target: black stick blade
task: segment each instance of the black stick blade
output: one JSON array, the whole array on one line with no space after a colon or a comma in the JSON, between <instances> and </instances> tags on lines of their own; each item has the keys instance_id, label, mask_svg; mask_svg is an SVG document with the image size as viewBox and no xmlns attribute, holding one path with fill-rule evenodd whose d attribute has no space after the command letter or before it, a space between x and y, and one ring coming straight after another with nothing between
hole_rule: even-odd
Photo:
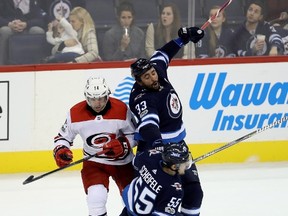
<instances>
[{"instance_id":1,"label":"black stick blade","mask_svg":"<svg viewBox=\"0 0 288 216\"><path fill-rule=\"evenodd\" d=\"M27 184L33 181L34 176L32 175L28 177L23 183L23 185Z\"/></svg>"}]
</instances>

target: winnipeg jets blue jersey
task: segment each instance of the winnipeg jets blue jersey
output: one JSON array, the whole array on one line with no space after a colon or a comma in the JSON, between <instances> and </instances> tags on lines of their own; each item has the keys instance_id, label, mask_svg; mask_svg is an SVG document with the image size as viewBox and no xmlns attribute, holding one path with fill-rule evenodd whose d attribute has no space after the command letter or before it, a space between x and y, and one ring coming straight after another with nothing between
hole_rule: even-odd
<instances>
[{"instance_id":1,"label":"winnipeg jets blue jersey","mask_svg":"<svg viewBox=\"0 0 288 216\"><path fill-rule=\"evenodd\" d=\"M254 34L252 34L246 29L245 22L241 25L240 25L238 29L236 29L235 34L235 38L233 39L234 43L235 52L239 56L249 56L258 55L256 56L268 55L270 50L272 46L276 46L279 52L282 53L284 49L284 46L281 37L277 31L273 26L266 22L259 22L257 26ZM253 53L253 51L252 47L254 46L258 34L263 35L265 35L265 44L263 50L257 53Z\"/></svg>"},{"instance_id":2,"label":"winnipeg jets blue jersey","mask_svg":"<svg viewBox=\"0 0 288 216\"><path fill-rule=\"evenodd\" d=\"M179 97L171 83L169 82L167 74L167 69L172 58L178 51L181 47L176 42L172 40L160 49L151 57L150 61L157 72L159 77L160 89L159 91L143 89L136 81L131 91L129 105L131 110L138 120L138 128L136 129L135 140L144 140L150 147L156 139L161 139L164 144L171 142L180 142L186 137L186 132L182 120L182 106ZM148 125L154 126L154 129L159 131L160 137L153 135L155 131L148 136L143 134L140 129Z\"/></svg>"},{"instance_id":3,"label":"winnipeg jets blue jersey","mask_svg":"<svg viewBox=\"0 0 288 216\"><path fill-rule=\"evenodd\" d=\"M232 29L229 28L225 26L222 26L222 30L220 35L217 37L215 33L212 29L213 28L208 28L208 29L205 34L206 36L202 38L199 42L195 44L195 49L196 57L199 58L218 57L216 58L229 57L236 57L236 53L233 53L232 44L233 39L234 35ZM216 45L212 46L210 41L214 39L212 38L215 38L215 44Z\"/></svg>"},{"instance_id":4,"label":"winnipeg jets blue jersey","mask_svg":"<svg viewBox=\"0 0 288 216\"><path fill-rule=\"evenodd\" d=\"M167 216L176 215L180 204L182 199L183 193L180 176L178 175L171 176L163 171L160 163L161 159L161 154L159 151L152 150L139 153L134 160L134 165L139 172L139 176L132 181L128 186L126 186L122 193L122 198L124 202L127 209L131 215L136 216L142 215Z\"/></svg>"}]
</instances>

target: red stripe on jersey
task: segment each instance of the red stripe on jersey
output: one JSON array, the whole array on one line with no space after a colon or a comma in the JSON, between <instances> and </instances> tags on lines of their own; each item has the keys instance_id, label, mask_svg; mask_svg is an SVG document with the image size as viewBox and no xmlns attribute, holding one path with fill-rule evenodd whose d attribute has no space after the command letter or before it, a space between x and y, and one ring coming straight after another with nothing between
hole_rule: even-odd
<instances>
[{"instance_id":1,"label":"red stripe on jersey","mask_svg":"<svg viewBox=\"0 0 288 216\"><path fill-rule=\"evenodd\" d=\"M105 119L113 119L126 120L127 109L127 105L123 102L118 99L109 97L109 99L111 103L111 109L102 117Z\"/></svg>"},{"instance_id":2,"label":"red stripe on jersey","mask_svg":"<svg viewBox=\"0 0 288 216\"><path fill-rule=\"evenodd\" d=\"M86 101L83 101L73 106L70 111L71 119L72 123L84 121L94 120L96 116L89 110L87 109L87 105ZM109 98L111 105L111 109L110 109L104 114L103 119L113 119L124 120L126 119L127 107L125 103L115 98Z\"/></svg>"}]
</instances>

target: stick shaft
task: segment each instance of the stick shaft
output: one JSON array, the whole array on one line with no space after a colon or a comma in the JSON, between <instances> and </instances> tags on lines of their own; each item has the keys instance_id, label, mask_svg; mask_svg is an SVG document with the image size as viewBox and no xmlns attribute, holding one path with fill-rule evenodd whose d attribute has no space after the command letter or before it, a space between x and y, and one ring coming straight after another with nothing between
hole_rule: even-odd
<instances>
[{"instance_id":1,"label":"stick shaft","mask_svg":"<svg viewBox=\"0 0 288 216\"><path fill-rule=\"evenodd\" d=\"M229 0L223 4L214 15L209 18L201 27L202 30L206 29L211 23L214 19L218 17L219 13L229 6L231 4L232 0Z\"/></svg>"},{"instance_id":2,"label":"stick shaft","mask_svg":"<svg viewBox=\"0 0 288 216\"><path fill-rule=\"evenodd\" d=\"M224 145L207 153L203 155L198 157L192 161L192 163L196 163L197 162L213 155L236 144L250 138L251 137L262 132L272 128L277 125L288 120L288 116L285 116L278 120L277 120L270 124L256 130L239 138Z\"/></svg>"},{"instance_id":3,"label":"stick shaft","mask_svg":"<svg viewBox=\"0 0 288 216\"><path fill-rule=\"evenodd\" d=\"M73 162L63 167L58 168L43 174L36 177L34 177L28 181L27 182L28 178L27 180L23 182L23 184L27 184L42 178L46 176L62 170L73 166L81 163L87 160L88 160L93 157L103 154L107 153L108 150L104 150L99 152L94 155L89 155L79 160Z\"/></svg>"}]
</instances>

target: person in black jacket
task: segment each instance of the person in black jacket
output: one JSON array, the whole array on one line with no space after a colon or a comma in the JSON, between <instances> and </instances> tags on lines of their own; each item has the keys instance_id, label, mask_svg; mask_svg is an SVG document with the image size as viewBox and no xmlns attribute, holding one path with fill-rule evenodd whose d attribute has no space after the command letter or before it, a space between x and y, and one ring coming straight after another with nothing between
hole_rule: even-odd
<instances>
[{"instance_id":1,"label":"person in black jacket","mask_svg":"<svg viewBox=\"0 0 288 216\"><path fill-rule=\"evenodd\" d=\"M10 36L14 34L43 34L45 33L44 29L46 25L45 22L45 13L39 6L37 0L19 0L17 1L11 0L0 1L0 65L7 64L6 58L8 51L8 41Z\"/></svg>"},{"instance_id":2,"label":"person in black jacket","mask_svg":"<svg viewBox=\"0 0 288 216\"><path fill-rule=\"evenodd\" d=\"M206 37L205 37L198 42L195 47L195 53L197 58L216 58L229 57L233 57L237 56L233 52L232 46L232 42L233 36L234 36L233 31L226 23L226 15L225 11L223 11L219 13L219 15L212 22L210 26L209 25L206 31ZM217 13L217 12L220 8L221 7L216 5L212 7L211 8L209 12L209 17L210 17Z\"/></svg>"},{"instance_id":3,"label":"person in black jacket","mask_svg":"<svg viewBox=\"0 0 288 216\"><path fill-rule=\"evenodd\" d=\"M267 22L264 21L264 12L265 8L261 0L253 0L250 4L247 10L246 16L246 20L235 30L235 37L233 38L234 44L233 46L235 50L234 52L237 53L237 56L261 56L268 55L273 56L278 55L282 55L284 48L283 43L281 37L275 28Z\"/></svg>"}]
</instances>

